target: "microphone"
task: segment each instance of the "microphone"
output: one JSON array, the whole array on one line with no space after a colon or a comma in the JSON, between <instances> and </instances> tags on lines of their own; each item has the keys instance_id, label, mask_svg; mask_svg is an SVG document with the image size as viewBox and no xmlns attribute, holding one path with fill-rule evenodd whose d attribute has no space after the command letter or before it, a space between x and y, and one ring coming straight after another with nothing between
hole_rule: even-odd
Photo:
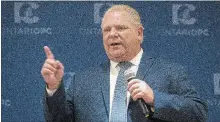
<instances>
[{"instance_id":1,"label":"microphone","mask_svg":"<svg viewBox=\"0 0 220 122\"><path fill-rule=\"evenodd\" d=\"M144 100L141 98L140 97L137 101L139 106L141 107L142 111L144 114L146 118L150 118L153 114L153 113L150 106L146 104ZM124 76L127 81L128 82L129 82L133 79L137 79L136 78L135 72L132 71L132 69L128 69L130 70L126 70L124 73Z\"/></svg>"}]
</instances>

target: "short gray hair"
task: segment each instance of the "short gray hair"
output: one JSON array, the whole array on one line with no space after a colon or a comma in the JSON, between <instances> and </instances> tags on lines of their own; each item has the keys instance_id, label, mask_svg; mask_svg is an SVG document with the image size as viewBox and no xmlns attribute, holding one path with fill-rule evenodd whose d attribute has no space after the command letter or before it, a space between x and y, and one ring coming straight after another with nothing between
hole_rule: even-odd
<instances>
[{"instance_id":1,"label":"short gray hair","mask_svg":"<svg viewBox=\"0 0 220 122\"><path fill-rule=\"evenodd\" d=\"M127 5L120 4L118 5L114 5L108 9L105 13L103 17L104 18L107 13L111 12L120 11L124 11L128 13L133 20L133 23L138 26L142 26L143 28L141 21L139 13L133 8Z\"/></svg>"}]
</instances>

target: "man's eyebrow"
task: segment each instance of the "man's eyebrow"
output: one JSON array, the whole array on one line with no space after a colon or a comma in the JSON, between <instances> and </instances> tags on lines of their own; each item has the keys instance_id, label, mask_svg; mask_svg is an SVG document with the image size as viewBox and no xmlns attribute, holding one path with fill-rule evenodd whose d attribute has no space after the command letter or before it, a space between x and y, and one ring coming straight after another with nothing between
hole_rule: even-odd
<instances>
[{"instance_id":1,"label":"man's eyebrow","mask_svg":"<svg viewBox=\"0 0 220 122\"><path fill-rule=\"evenodd\" d=\"M107 26L103 27L103 29L107 29L111 27L110 26Z\"/></svg>"},{"instance_id":2,"label":"man's eyebrow","mask_svg":"<svg viewBox=\"0 0 220 122\"><path fill-rule=\"evenodd\" d=\"M118 24L120 25L117 25L109 26L110 25L103 27L103 29L114 27L127 27L129 26L122 24Z\"/></svg>"},{"instance_id":3,"label":"man's eyebrow","mask_svg":"<svg viewBox=\"0 0 220 122\"><path fill-rule=\"evenodd\" d=\"M127 27L127 25L125 25L121 24L123 25L118 25L116 26Z\"/></svg>"},{"instance_id":4,"label":"man's eyebrow","mask_svg":"<svg viewBox=\"0 0 220 122\"><path fill-rule=\"evenodd\" d=\"M111 26L106 26L103 28L109 28Z\"/></svg>"}]
</instances>

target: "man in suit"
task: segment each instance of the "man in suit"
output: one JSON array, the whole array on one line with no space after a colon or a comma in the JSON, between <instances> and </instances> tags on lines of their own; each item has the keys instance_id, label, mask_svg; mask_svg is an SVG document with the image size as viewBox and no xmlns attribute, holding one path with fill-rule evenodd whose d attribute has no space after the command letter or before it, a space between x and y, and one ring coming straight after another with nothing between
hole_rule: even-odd
<instances>
[{"instance_id":1,"label":"man in suit","mask_svg":"<svg viewBox=\"0 0 220 122\"><path fill-rule=\"evenodd\" d=\"M42 68L41 73L46 83L46 87L44 101L45 115L46 121L55 122L66 122L70 121L81 122L127 122L163 122L167 121L182 122L201 122L206 120L207 116L207 107L205 103L197 94L193 87L189 85L189 81L183 67L178 65L169 63L160 59L151 57L146 54L141 47L141 44L143 40L143 27L141 23L140 17L137 11L129 6L125 5L113 5L104 15L101 26L103 35L103 43L108 59L100 65L92 67L75 74L72 83L65 92L62 79L64 72L64 67L61 62L55 60L54 56L49 47L45 46L44 48L47 58ZM128 62L131 64L125 71L131 70L137 76L127 83L125 88L126 94L126 112L120 110L123 105L117 104L120 100L115 101L117 94L116 92L118 80L121 68L119 65L122 62ZM142 103L149 107L145 109L150 112L150 116L146 117L140 106L139 99L142 99ZM126 116L125 118L119 119L118 114ZM118 105L118 109L115 109L115 104ZM115 113L116 110L119 113Z\"/></svg>"}]
</instances>

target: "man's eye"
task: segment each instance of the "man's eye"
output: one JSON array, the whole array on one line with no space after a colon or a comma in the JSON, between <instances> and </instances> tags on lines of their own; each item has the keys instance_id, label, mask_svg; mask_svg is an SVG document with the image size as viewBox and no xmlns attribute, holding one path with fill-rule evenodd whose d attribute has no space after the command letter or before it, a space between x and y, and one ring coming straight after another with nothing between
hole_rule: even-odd
<instances>
[{"instance_id":1,"label":"man's eye","mask_svg":"<svg viewBox=\"0 0 220 122\"><path fill-rule=\"evenodd\" d=\"M124 30L128 28L124 26L120 26L119 25L118 30Z\"/></svg>"},{"instance_id":2,"label":"man's eye","mask_svg":"<svg viewBox=\"0 0 220 122\"><path fill-rule=\"evenodd\" d=\"M106 28L105 27L104 32L109 32L110 30L110 28Z\"/></svg>"}]
</instances>

